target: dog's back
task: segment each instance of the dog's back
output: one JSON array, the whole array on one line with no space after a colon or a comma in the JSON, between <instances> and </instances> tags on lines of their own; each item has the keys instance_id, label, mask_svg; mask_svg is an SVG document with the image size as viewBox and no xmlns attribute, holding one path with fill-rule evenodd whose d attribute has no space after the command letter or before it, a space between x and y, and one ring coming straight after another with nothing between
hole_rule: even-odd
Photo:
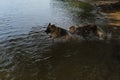
<instances>
[{"instance_id":1,"label":"dog's back","mask_svg":"<svg viewBox=\"0 0 120 80\"><path fill-rule=\"evenodd\" d=\"M58 27L57 27L59 31L57 32L59 32L59 36L63 36L68 35L68 31L62 28Z\"/></svg>"}]
</instances>

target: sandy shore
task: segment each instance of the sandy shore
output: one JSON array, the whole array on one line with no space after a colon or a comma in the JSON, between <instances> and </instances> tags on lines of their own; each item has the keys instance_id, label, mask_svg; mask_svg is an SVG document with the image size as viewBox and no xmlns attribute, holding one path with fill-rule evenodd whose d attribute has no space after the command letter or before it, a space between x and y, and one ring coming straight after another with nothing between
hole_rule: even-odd
<instances>
[{"instance_id":1,"label":"sandy shore","mask_svg":"<svg viewBox=\"0 0 120 80\"><path fill-rule=\"evenodd\" d=\"M109 13L107 14L107 18L111 20L109 24L113 26L120 26L120 12L111 12L113 13Z\"/></svg>"}]
</instances>

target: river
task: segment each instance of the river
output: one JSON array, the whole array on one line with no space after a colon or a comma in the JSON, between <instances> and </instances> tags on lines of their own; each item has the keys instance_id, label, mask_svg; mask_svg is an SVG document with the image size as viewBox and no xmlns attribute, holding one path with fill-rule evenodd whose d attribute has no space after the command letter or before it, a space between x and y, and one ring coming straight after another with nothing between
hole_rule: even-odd
<instances>
[{"instance_id":1,"label":"river","mask_svg":"<svg viewBox=\"0 0 120 80\"><path fill-rule=\"evenodd\" d=\"M68 29L69 26L74 25L79 25L83 23L86 23L91 22L95 23L101 27L104 28L107 21L105 18L97 14L96 13L94 9L88 10L89 9L77 8L73 7L71 3L66 1L67 0L1 0L0 3L0 80L111 80L111 79L115 80L119 80L120 78L120 72L119 74L120 66L120 44L119 35L116 36L117 32L113 31L118 28L114 28L109 30L113 32L115 36L116 37L105 40L82 41L76 42L78 41L66 42L57 42L53 44L51 44L51 39L49 39L47 34L44 32L45 28L48 24L50 22L54 24L63 28ZM88 15L87 13L83 11L88 11Z\"/></svg>"}]
</instances>

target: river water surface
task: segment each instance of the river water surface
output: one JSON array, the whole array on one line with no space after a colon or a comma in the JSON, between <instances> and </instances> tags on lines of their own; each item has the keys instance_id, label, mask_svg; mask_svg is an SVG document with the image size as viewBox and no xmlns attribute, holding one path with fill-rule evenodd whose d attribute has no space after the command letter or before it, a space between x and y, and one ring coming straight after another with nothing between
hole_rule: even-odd
<instances>
[{"instance_id":1,"label":"river water surface","mask_svg":"<svg viewBox=\"0 0 120 80\"><path fill-rule=\"evenodd\" d=\"M85 41L78 41L80 42L75 41L63 43L64 42L58 42L54 44L51 44L51 41L45 33L44 31L49 22L53 23L63 28L68 29L69 26L74 25L79 25L82 23L86 23L91 22L95 23L103 28L105 27L105 23L107 22L103 17L97 14L96 13L94 9L89 10L81 8L73 8L73 3L62 0L1 0L0 3L0 80L120 80L120 42L119 31L114 31L119 29L115 27L111 29L107 32L113 32L114 36L113 38L105 40ZM87 11L87 15L85 11Z\"/></svg>"}]
</instances>

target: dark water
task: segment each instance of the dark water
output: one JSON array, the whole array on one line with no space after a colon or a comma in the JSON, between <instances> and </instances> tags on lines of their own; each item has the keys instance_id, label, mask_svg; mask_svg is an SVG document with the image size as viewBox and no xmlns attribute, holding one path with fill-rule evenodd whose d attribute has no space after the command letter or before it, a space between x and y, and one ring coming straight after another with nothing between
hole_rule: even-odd
<instances>
[{"instance_id":1,"label":"dark water","mask_svg":"<svg viewBox=\"0 0 120 80\"><path fill-rule=\"evenodd\" d=\"M90 11L86 9L86 10L83 9L73 8L73 4L69 2L64 1L46 0L11 0L3 0L1 1L0 2L0 80L120 80L120 49L119 30L118 28L114 28L110 29L114 36L110 40L96 41L82 41L78 42L76 41L68 42L64 43L60 42L53 44L51 44L51 40L48 37L44 32L45 28L48 24L50 22L60 26L66 29L71 25L78 25L81 23L94 22L98 25L102 27L104 27L106 20L101 16L95 13L95 10ZM88 13L90 14L84 15L83 11L87 11L91 13Z\"/></svg>"}]
</instances>

